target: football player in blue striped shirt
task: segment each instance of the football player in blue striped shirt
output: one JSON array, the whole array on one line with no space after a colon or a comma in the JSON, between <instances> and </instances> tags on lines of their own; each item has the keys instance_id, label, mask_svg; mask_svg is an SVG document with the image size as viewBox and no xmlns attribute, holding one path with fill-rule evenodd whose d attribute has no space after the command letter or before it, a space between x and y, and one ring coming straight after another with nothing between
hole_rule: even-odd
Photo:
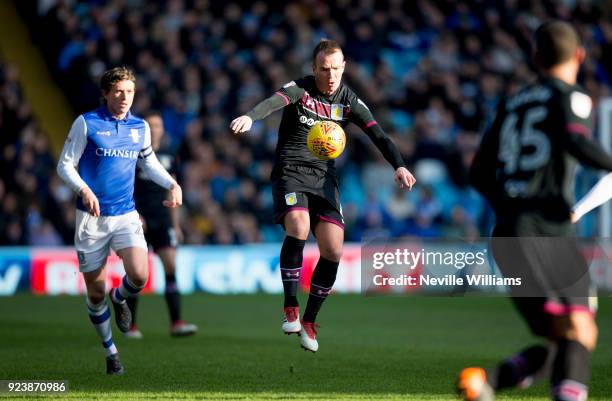
<instances>
[{"instance_id":1,"label":"football player in blue striped shirt","mask_svg":"<svg viewBox=\"0 0 612 401\"><path fill-rule=\"evenodd\" d=\"M131 315L125 299L139 293L148 279L147 245L133 196L136 164L142 167L153 181L169 190L169 199L163 202L163 206L174 208L182 205L182 192L180 187L159 162L151 147L150 129L146 121L129 113L135 94L135 77L132 71L125 67L116 67L105 72L101 78L101 89L105 105L76 117L64 145L57 168L59 176L78 194L75 233L75 243L80 269L84 276L87 292L87 301L89 316L102 342L106 355L107 373L113 375L125 372L113 342L110 321L110 311L105 301L106 287L106 261L111 247L122 260L126 274L117 288L112 288L109 294L114 308L116 323L122 332L128 331L131 323Z\"/></svg>"}]
</instances>

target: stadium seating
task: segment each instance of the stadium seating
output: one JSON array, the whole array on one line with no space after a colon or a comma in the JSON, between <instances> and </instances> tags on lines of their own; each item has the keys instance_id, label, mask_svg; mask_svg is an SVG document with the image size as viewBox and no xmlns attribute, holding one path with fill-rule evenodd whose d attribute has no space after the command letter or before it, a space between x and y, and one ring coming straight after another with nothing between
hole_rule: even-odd
<instances>
[{"instance_id":1,"label":"stadium seating","mask_svg":"<svg viewBox=\"0 0 612 401\"><path fill-rule=\"evenodd\" d=\"M43 2L39 9L34 2L18 2L21 14L25 18L56 79L72 103L75 115L98 105L97 79L104 69L123 64L134 67L138 77L138 92L133 111L137 114L153 108L162 110L169 135L168 145L180 156L186 207L182 210L186 242L215 244L278 241L283 232L272 224L269 176L280 112L255 125L250 135L238 138L229 134L228 123L285 83L310 71L309 50L323 37L335 38L343 44L348 61L345 79L368 103L381 124L394 139L412 168L420 165L424 177L435 176L435 181L410 193L394 193L391 181L380 188L380 173L391 176L391 171L359 129L349 129L347 151L338 161L342 182L346 180L345 203L348 239L357 240L367 231L391 230L394 235L486 232L489 219L484 205L466 185L466 168L501 95L515 90L533 78L533 66L529 65L530 35L535 26L550 17L572 18L584 37L589 56L581 80L596 100L610 94L612 26L595 2L520 1L506 2L503 8L492 5L496 2L422 0L417 2L385 1L346 1L314 4L308 0L293 2L179 1L157 2L136 0L120 2ZM55 199L65 200L65 188L54 182L51 158L34 158L50 186L57 187ZM10 223L0 227L0 236L11 243L30 243L21 217L21 234L14 237ZM61 238L69 245L71 236L65 233L72 216L52 221ZM2 168L6 188L18 175L4 176L9 170ZM413 207L398 210L401 201L413 203ZM29 205L19 202L22 217ZM49 161L40 167L39 160Z\"/></svg>"}]
</instances>

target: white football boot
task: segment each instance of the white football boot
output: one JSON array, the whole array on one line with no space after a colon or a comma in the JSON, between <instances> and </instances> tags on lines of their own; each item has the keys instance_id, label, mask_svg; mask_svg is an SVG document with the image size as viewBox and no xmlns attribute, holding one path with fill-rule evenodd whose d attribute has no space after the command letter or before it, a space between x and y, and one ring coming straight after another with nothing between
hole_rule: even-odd
<instances>
[{"instance_id":1,"label":"white football boot","mask_svg":"<svg viewBox=\"0 0 612 401\"><path fill-rule=\"evenodd\" d=\"M318 343L316 337L318 331L319 325L314 323L308 322L302 322L302 327L300 333L301 343L301 347L305 350L310 351L314 353L318 350Z\"/></svg>"},{"instance_id":2,"label":"white football boot","mask_svg":"<svg viewBox=\"0 0 612 401\"><path fill-rule=\"evenodd\" d=\"M142 333L134 323L130 328L124 335L126 338L135 339L140 339L144 338Z\"/></svg>"},{"instance_id":3,"label":"white football boot","mask_svg":"<svg viewBox=\"0 0 612 401\"><path fill-rule=\"evenodd\" d=\"M183 321L179 320L171 325L170 335L174 337L183 337L190 336L194 334L198 331L198 327L194 324L187 323Z\"/></svg>"},{"instance_id":4,"label":"white football boot","mask_svg":"<svg viewBox=\"0 0 612 401\"><path fill-rule=\"evenodd\" d=\"M302 328L299 317L299 307L284 307L284 318L282 324L282 328L283 332L287 335L294 334L299 334Z\"/></svg>"}]
</instances>

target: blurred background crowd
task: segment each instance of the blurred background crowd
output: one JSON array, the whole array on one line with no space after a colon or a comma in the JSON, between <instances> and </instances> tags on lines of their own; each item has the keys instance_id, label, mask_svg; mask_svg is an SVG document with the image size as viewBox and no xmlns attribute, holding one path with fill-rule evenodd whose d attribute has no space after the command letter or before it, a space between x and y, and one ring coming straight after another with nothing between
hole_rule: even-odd
<instances>
[{"instance_id":1,"label":"blurred background crowd","mask_svg":"<svg viewBox=\"0 0 612 401\"><path fill-rule=\"evenodd\" d=\"M466 173L476 148L501 96L513 92L534 78L534 68L529 59L531 34L539 24L551 18L570 20L579 30L589 53L580 80L596 101L610 95L612 79L612 7L609 2L592 0L423 0L407 1L339 0L332 2L306 0L285 2L184 0L153 1L145 0L83 1L49 0L17 4L58 85L63 89L76 115L99 106L98 78L105 69L120 65L132 66L137 75L137 93L132 112L137 115L153 109L162 111L168 136L165 145L180 159L179 180L183 187L185 204L181 211L182 227L187 244L236 244L282 240L282 230L272 223L272 199L269 181L281 112L255 124L249 135L232 136L228 124L289 81L311 73L311 51L321 38L333 38L343 45L347 62L344 80L366 102L383 128L393 138L419 182L412 192L395 190L392 171L363 133L354 126L347 129L348 148L338 161L347 240L358 241L368 235L471 237L486 233L491 213L467 183ZM74 203L71 191L56 178L54 156L50 151L47 135L39 128L19 87L19 70L0 61L0 241L4 244L72 244Z\"/></svg>"}]
</instances>

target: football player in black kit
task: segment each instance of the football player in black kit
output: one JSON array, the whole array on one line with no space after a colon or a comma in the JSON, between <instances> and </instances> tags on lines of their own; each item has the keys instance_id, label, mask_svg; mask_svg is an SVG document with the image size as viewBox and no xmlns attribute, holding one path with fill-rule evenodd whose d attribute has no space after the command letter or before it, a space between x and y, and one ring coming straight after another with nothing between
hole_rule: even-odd
<instances>
[{"instance_id":1,"label":"football player in black kit","mask_svg":"<svg viewBox=\"0 0 612 401\"><path fill-rule=\"evenodd\" d=\"M585 57L585 51L574 28L565 22L553 21L541 25L535 33L534 60L540 69L539 79L516 94L501 101L493 124L485 135L471 167L470 174L473 185L489 201L497 216L492 241L493 256L505 276L523 276L523 286L512 290L513 302L533 333L547 339L547 343L534 345L503 361L495 369L465 368L459 376L458 390L466 400L493 401L495 392L505 388L526 387L536 379L545 377L550 380L552 399L556 401L585 401L588 393L589 361L597 340L597 326L594 318L596 297L590 297L588 266L577 247L569 214L573 203L574 176L577 163L604 170L612 170L612 159L591 138L592 99L576 84L578 71Z\"/></svg>"},{"instance_id":2,"label":"football player in black kit","mask_svg":"<svg viewBox=\"0 0 612 401\"><path fill-rule=\"evenodd\" d=\"M332 289L341 257L344 238L344 225L334 161L318 160L307 148L307 135L312 125L317 121L331 120L344 127L351 121L359 126L370 138L395 170L394 177L399 187L411 189L416 180L407 169L397 148L380 127L365 104L342 81L345 64L344 55L338 43L332 40L322 40L314 49L312 59L313 75L290 82L270 97L258 104L248 113L233 120L229 126L235 134L249 131L254 120L262 119L277 110L283 109L276 150L276 161L272 174L272 180L275 220L282 225L286 233L280 254L280 264L285 296L283 330L286 334L297 333L304 349L314 352L318 350L316 317L321 305ZM320 257L312 276L308 301L304 315L300 321L297 294L304 245L311 229L317 241Z\"/></svg>"},{"instance_id":3,"label":"football player in black kit","mask_svg":"<svg viewBox=\"0 0 612 401\"><path fill-rule=\"evenodd\" d=\"M180 294L177 287L175 272L176 268L176 248L182 236L178 218L178 211L158 207L168 196L168 191L154 184L143 171L138 170L136 175L134 195L137 210L143 220L144 234L148 243L161 260L165 271L165 296L171 321L170 332L171 336L188 336L197 333L197 326L183 321L181 317ZM176 157L160 148L164 132L163 120L160 113L153 111L145 114L145 120L149 125L151 133L151 146L157 154L160 162L170 174L176 175ZM129 338L139 339L143 337L136 324L137 297L131 297L127 301L132 314L132 325L125 335Z\"/></svg>"}]
</instances>

